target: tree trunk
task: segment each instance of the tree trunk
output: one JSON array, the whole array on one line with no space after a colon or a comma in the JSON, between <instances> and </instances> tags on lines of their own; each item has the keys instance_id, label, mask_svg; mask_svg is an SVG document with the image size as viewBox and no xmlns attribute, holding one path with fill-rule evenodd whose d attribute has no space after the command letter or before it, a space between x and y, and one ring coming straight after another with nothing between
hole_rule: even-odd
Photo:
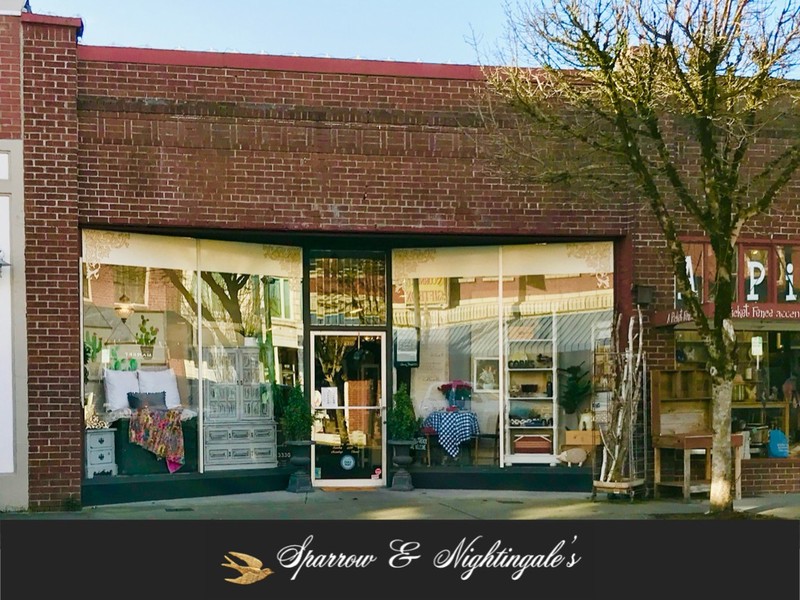
<instances>
[{"instance_id":1,"label":"tree trunk","mask_svg":"<svg viewBox=\"0 0 800 600\"><path fill-rule=\"evenodd\" d=\"M711 485L710 494L710 508L711 512L733 511L733 493L731 433L731 403L733 382L712 378L712 410L713 444Z\"/></svg>"}]
</instances>

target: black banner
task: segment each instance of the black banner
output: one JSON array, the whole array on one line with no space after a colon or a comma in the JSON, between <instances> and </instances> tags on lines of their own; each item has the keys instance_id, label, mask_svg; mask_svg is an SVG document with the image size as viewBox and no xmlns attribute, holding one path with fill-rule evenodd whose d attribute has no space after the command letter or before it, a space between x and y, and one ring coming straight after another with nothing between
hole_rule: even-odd
<instances>
[{"instance_id":1,"label":"black banner","mask_svg":"<svg viewBox=\"0 0 800 600\"><path fill-rule=\"evenodd\" d=\"M668 597L761 598L772 588L783 598L799 598L800 522L779 520L703 521L654 520L596 521L351 521L170 521L0 520L0 595L7 599L75 595L83 600L137 597L160 598L176 597L220 600L260 598L312 598L315 594L330 600L361 598L402 599L415 598L532 598L559 599Z\"/></svg>"}]
</instances>

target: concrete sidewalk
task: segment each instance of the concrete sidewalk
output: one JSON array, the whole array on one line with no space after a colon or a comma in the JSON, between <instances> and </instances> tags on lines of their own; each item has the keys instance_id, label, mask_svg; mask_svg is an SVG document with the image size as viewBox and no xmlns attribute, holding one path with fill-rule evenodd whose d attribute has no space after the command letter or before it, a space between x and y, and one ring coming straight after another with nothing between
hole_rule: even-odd
<instances>
[{"instance_id":1,"label":"concrete sidewalk","mask_svg":"<svg viewBox=\"0 0 800 600\"><path fill-rule=\"evenodd\" d=\"M600 494L594 502L587 493L533 492L482 490L445 490L417 489L407 493L381 488L373 490L319 490L306 494L296 494L283 491L155 501L87 507L75 512L30 512L0 513L0 519L92 519L125 520L191 519L198 520L287 520L308 519L425 520L466 519L489 520L584 519L652 519L664 514L689 516L708 512L708 499L646 499L630 501L626 498L612 500ZM786 494L743 499L735 502L735 510L788 519L800 519L800 494Z\"/></svg>"}]
</instances>

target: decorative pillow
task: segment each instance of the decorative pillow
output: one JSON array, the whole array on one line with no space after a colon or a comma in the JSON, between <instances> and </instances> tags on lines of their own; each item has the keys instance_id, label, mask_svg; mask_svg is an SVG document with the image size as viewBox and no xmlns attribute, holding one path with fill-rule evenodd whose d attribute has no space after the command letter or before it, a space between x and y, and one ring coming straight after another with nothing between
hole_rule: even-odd
<instances>
[{"instance_id":1,"label":"decorative pillow","mask_svg":"<svg viewBox=\"0 0 800 600\"><path fill-rule=\"evenodd\" d=\"M140 392L139 382L135 371L128 371L112 370L104 368L103 378L104 382L105 400L109 411L121 410L129 408L128 397L128 392Z\"/></svg>"},{"instance_id":2,"label":"decorative pillow","mask_svg":"<svg viewBox=\"0 0 800 600\"><path fill-rule=\"evenodd\" d=\"M139 386L139 391L148 393L153 392L165 392L165 402L168 409L176 408L181 406L180 396L178 389L176 375L172 368L159 370L138 370Z\"/></svg>"},{"instance_id":3,"label":"decorative pillow","mask_svg":"<svg viewBox=\"0 0 800 600\"><path fill-rule=\"evenodd\" d=\"M155 409L167 410L167 406L165 402L165 392L129 392L127 396L129 405L132 410L137 410L144 407Z\"/></svg>"}]
</instances>

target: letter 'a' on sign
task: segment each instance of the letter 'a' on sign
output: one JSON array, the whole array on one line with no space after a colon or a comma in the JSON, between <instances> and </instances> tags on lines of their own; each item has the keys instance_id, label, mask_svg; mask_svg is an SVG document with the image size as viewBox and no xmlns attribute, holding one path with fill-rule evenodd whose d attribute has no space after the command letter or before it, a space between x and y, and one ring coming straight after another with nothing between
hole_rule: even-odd
<instances>
[{"instance_id":1,"label":"letter 'a' on sign","mask_svg":"<svg viewBox=\"0 0 800 600\"><path fill-rule=\"evenodd\" d=\"M751 353L753 357L758 357L763 356L763 337L755 336L751 338Z\"/></svg>"}]
</instances>

